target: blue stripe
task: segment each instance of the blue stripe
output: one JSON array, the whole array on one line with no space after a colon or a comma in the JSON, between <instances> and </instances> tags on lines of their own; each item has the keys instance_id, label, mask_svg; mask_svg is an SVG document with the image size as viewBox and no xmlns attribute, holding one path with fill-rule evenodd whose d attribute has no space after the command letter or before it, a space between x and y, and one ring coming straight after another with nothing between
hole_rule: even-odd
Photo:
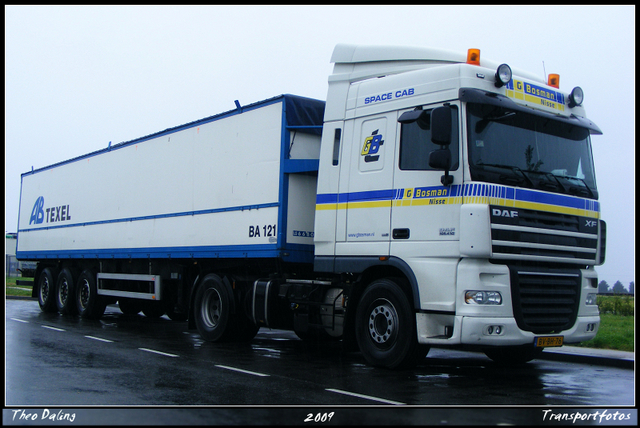
<instances>
[{"instance_id":1,"label":"blue stripe","mask_svg":"<svg viewBox=\"0 0 640 428\"><path fill-rule=\"evenodd\" d=\"M450 185L448 198L461 196L470 197L489 197L526 202L538 203L600 212L600 203L593 200L571 196L526 189L483 183L474 182L461 185ZM389 189L387 190L379 190L337 194L333 193L316 195L316 204L332 204L353 201L372 201L402 199L405 189ZM438 189L442 186L435 186L421 189Z\"/></svg>"},{"instance_id":2,"label":"blue stripe","mask_svg":"<svg viewBox=\"0 0 640 428\"><path fill-rule=\"evenodd\" d=\"M303 262L313 262L313 245L291 244L279 249L277 244L258 244L251 245L168 247L116 248L102 249L62 250L28 251L18 251L16 257L21 260L68 259L142 258L176 258L269 258L282 257L288 261Z\"/></svg>"},{"instance_id":3,"label":"blue stripe","mask_svg":"<svg viewBox=\"0 0 640 428\"><path fill-rule=\"evenodd\" d=\"M391 200L396 194L395 190L391 189L386 190L382 190L370 191L347 193L347 201L368 201Z\"/></svg>"},{"instance_id":4,"label":"blue stripe","mask_svg":"<svg viewBox=\"0 0 640 428\"><path fill-rule=\"evenodd\" d=\"M120 219L105 220L81 223L52 226L30 229L19 229L18 232L29 232L64 228L89 226L102 224L128 222L149 220L185 216L191 216L234 211L240 211L265 208L278 207L278 202L271 203L231 207L212 209L193 211L146 216L124 218Z\"/></svg>"},{"instance_id":5,"label":"blue stripe","mask_svg":"<svg viewBox=\"0 0 640 428\"><path fill-rule=\"evenodd\" d=\"M545 194L523 189L518 189L517 195L517 200L527 202L550 204L555 205L572 208L582 209L586 208L585 200L577 198L556 194Z\"/></svg>"}]
</instances>

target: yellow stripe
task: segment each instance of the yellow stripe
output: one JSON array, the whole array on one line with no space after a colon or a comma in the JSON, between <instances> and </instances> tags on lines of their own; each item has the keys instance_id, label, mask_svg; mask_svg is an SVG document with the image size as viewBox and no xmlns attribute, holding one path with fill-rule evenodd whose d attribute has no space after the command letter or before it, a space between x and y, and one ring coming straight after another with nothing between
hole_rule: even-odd
<instances>
[{"instance_id":1,"label":"yellow stripe","mask_svg":"<svg viewBox=\"0 0 640 428\"><path fill-rule=\"evenodd\" d=\"M498 198L482 196L469 196L461 197L452 197L425 199L409 199L389 201L376 201L323 204L316 204L316 210L336 210L349 209L372 208L408 207L413 206L440 205L483 204L519 208L579 216L600 219L600 212L584 209L565 207L554 205L530 202L517 201L509 199ZM429 201L444 199L444 203L438 204Z\"/></svg>"}]
</instances>

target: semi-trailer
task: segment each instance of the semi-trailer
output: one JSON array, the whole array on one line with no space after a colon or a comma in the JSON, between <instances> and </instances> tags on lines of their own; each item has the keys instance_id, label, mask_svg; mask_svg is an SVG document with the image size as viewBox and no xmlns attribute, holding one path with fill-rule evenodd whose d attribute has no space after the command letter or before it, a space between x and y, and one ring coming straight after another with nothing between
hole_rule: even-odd
<instances>
[{"instance_id":1,"label":"semi-trailer","mask_svg":"<svg viewBox=\"0 0 640 428\"><path fill-rule=\"evenodd\" d=\"M369 364L392 368L414 364L426 355L431 346L469 347L481 350L497 362L529 362L545 348L593 339L599 327L596 265L604 263L606 226L600 214L590 136L602 132L584 113L582 88L561 92L557 74L545 79L480 57L478 49L460 53L424 48L341 45L334 47L326 101L285 94L245 106L236 101L232 110L24 173L21 182L17 259L37 262L33 291L42 310L100 319L107 304L118 303L122 312L185 321L207 341L252 340L260 327L293 330L304 340L339 340L358 347Z\"/></svg>"}]
</instances>

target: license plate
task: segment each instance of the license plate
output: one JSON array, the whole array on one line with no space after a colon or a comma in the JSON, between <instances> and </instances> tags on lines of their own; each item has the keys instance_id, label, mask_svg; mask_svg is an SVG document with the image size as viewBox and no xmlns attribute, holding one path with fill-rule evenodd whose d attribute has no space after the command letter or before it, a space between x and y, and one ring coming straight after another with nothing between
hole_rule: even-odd
<instances>
[{"instance_id":1,"label":"license plate","mask_svg":"<svg viewBox=\"0 0 640 428\"><path fill-rule=\"evenodd\" d=\"M558 347L563 346L563 336L553 336L549 337L537 337L535 342L535 346L538 347Z\"/></svg>"}]
</instances>

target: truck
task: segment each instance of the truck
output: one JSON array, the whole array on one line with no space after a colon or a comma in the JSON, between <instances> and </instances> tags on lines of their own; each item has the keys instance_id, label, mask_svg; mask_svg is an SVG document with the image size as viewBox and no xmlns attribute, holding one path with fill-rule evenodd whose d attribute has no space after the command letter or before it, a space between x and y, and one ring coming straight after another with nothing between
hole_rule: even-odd
<instances>
[{"instance_id":1,"label":"truck","mask_svg":"<svg viewBox=\"0 0 640 428\"><path fill-rule=\"evenodd\" d=\"M207 341L250 341L260 328L291 330L303 341L341 341L344 348L360 352L369 365L388 368L411 367L425 358L431 346L478 350L499 364L519 364L536 359L545 348L589 340L597 334L600 320L596 299L598 281L595 267L605 260L606 226L600 215L590 135L603 133L584 113L582 88L561 92L557 73L547 78L481 58L478 48L461 53L429 48L338 44L334 47L326 101L286 94L244 106L237 99L232 110L21 174L17 259L37 262L33 290L42 311L96 319L104 314L106 305L117 303L122 312L185 322Z\"/></svg>"}]
</instances>

